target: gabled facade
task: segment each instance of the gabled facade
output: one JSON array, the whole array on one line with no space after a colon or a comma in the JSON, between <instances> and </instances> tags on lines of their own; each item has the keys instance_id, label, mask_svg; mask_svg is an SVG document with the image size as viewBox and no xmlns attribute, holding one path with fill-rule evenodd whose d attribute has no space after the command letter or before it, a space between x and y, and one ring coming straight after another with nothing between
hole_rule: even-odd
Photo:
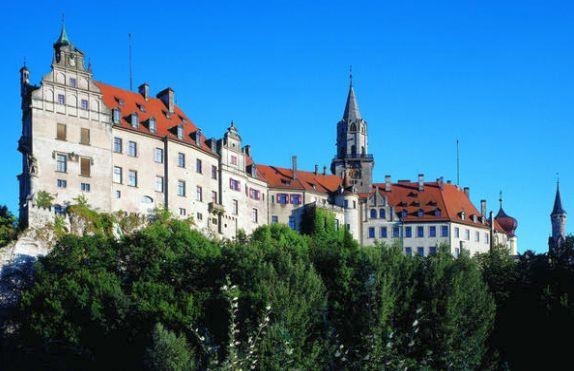
<instances>
[{"instance_id":1,"label":"gabled facade","mask_svg":"<svg viewBox=\"0 0 574 371\"><path fill-rule=\"evenodd\" d=\"M307 209L317 207L333 211L338 228L346 228L360 243L367 245L379 242L400 243L407 254L432 254L441 243L449 244L454 255L464 249L474 253L486 251L493 241L516 246L515 226L509 231L509 219L500 213L496 218L486 218L486 203L477 210L469 199L469 191L439 179L435 182L425 182L422 173L417 182L403 181L392 183L388 175L383 183L373 183L374 156L369 153L367 122L362 118L351 79L343 117L337 124L337 150L331 165L332 175L315 167L314 171L299 170L294 155L291 169L255 163L250 146L244 144L237 127L233 121L220 139L208 138L175 102L175 92L169 87L152 96L145 82L134 92L94 80L90 65L86 68L84 54L76 48L63 28L55 44L51 70L36 87L30 83L30 73L25 66L20 71L22 106L22 135L18 146L23 156L20 183L20 219L32 227L45 223L46 212L36 206L37 195L43 190L54 196L53 214L63 213L74 198L82 195L99 211L148 214L159 208L166 208L181 218L193 218L197 228L207 235L218 238L233 238L240 230L251 234L259 225L281 223L301 231L301 222Z\"/></svg>"}]
</instances>

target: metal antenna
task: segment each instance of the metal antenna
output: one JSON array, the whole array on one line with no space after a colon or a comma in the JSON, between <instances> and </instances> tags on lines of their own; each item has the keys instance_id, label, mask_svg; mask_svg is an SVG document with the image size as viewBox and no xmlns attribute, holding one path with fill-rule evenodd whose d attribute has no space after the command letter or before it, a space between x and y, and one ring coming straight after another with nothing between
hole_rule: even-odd
<instances>
[{"instance_id":1,"label":"metal antenna","mask_svg":"<svg viewBox=\"0 0 574 371\"><path fill-rule=\"evenodd\" d=\"M132 50L131 33L128 33L129 45L129 83L130 91L134 90L133 89L133 77L132 58Z\"/></svg>"},{"instance_id":2,"label":"metal antenna","mask_svg":"<svg viewBox=\"0 0 574 371\"><path fill-rule=\"evenodd\" d=\"M456 141L456 183L460 188L460 152L458 138Z\"/></svg>"}]
</instances>

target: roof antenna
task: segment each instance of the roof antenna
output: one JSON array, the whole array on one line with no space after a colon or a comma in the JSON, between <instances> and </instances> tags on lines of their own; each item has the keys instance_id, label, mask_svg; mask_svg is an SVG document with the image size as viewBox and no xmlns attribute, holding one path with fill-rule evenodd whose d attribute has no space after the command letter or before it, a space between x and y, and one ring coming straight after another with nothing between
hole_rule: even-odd
<instances>
[{"instance_id":1,"label":"roof antenna","mask_svg":"<svg viewBox=\"0 0 574 371\"><path fill-rule=\"evenodd\" d=\"M460 152L458 138L456 141L456 186L457 184L460 188Z\"/></svg>"},{"instance_id":2,"label":"roof antenna","mask_svg":"<svg viewBox=\"0 0 574 371\"><path fill-rule=\"evenodd\" d=\"M133 91L133 77L132 58L132 48L131 33L128 33L129 49L129 83L130 91Z\"/></svg>"}]
</instances>

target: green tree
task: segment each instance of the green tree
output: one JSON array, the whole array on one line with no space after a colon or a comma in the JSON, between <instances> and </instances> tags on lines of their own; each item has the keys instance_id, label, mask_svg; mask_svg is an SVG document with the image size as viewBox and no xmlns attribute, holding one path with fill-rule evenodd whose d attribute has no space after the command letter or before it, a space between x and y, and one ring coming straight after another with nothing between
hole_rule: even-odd
<instances>
[{"instance_id":1,"label":"green tree","mask_svg":"<svg viewBox=\"0 0 574 371\"><path fill-rule=\"evenodd\" d=\"M0 208L0 247L4 246L15 239L17 235L17 219L9 210L4 204Z\"/></svg>"},{"instance_id":2,"label":"green tree","mask_svg":"<svg viewBox=\"0 0 574 371\"><path fill-rule=\"evenodd\" d=\"M154 328L152 338L152 344L147 350L146 358L148 367L152 370L163 371L182 371L195 369L192 355L186 337L182 335L177 335L173 332L165 328L161 323L157 323Z\"/></svg>"}]
</instances>

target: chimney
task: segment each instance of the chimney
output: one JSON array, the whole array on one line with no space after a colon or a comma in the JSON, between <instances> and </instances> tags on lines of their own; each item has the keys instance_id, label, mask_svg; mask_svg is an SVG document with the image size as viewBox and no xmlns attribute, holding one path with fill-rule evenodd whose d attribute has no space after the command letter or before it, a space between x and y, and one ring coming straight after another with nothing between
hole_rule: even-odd
<instances>
[{"instance_id":1,"label":"chimney","mask_svg":"<svg viewBox=\"0 0 574 371\"><path fill-rule=\"evenodd\" d=\"M323 166L323 175L326 175L327 169L327 167L325 166Z\"/></svg>"},{"instance_id":2,"label":"chimney","mask_svg":"<svg viewBox=\"0 0 574 371\"><path fill-rule=\"evenodd\" d=\"M447 180L447 184L450 184L448 185L452 184L452 181L451 180Z\"/></svg>"},{"instance_id":3,"label":"chimney","mask_svg":"<svg viewBox=\"0 0 574 371\"><path fill-rule=\"evenodd\" d=\"M424 174L419 174L418 177L418 189L419 191L423 191L424 189Z\"/></svg>"},{"instance_id":4,"label":"chimney","mask_svg":"<svg viewBox=\"0 0 574 371\"><path fill-rule=\"evenodd\" d=\"M297 179L297 156L293 155L292 158L292 162L293 178L294 180Z\"/></svg>"},{"instance_id":5,"label":"chimney","mask_svg":"<svg viewBox=\"0 0 574 371\"><path fill-rule=\"evenodd\" d=\"M248 156L250 157L251 156L250 145L245 145L243 148L243 152Z\"/></svg>"},{"instance_id":6,"label":"chimney","mask_svg":"<svg viewBox=\"0 0 574 371\"><path fill-rule=\"evenodd\" d=\"M198 128L195 133L195 141L197 146L200 147L201 147L201 139L202 133L200 128Z\"/></svg>"},{"instance_id":7,"label":"chimney","mask_svg":"<svg viewBox=\"0 0 574 371\"><path fill-rule=\"evenodd\" d=\"M386 175L385 178L385 191L390 192L391 190L391 177L390 175Z\"/></svg>"},{"instance_id":8,"label":"chimney","mask_svg":"<svg viewBox=\"0 0 574 371\"><path fill-rule=\"evenodd\" d=\"M443 190L444 188L444 178L442 176L437 179L437 183L439 187L439 189Z\"/></svg>"},{"instance_id":9,"label":"chimney","mask_svg":"<svg viewBox=\"0 0 574 371\"><path fill-rule=\"evenodd\" d=\"M170 114L174 114L174 91L170 88L168 87L157 94L157 98L159 98L164 103Z\"/></svg>"},{"instance_id":10,"label":"chimney","mask_svg":"<svg viewBox=\"0 0 574 371\"><path fill-rule=\"evenodd\" d=\"M315 164L314 169L314 174L317 175L318 175L318 166L319 165Z\"/></svg>"},{"instance_id":11,"label":"chimney","mask_svg":"<svg viewBox=\"0 0 574 371\"><path fill-rule=\"evenodd\" d=\"M215 138L211 138L206 140L206 144L214 153L216 150L216 146L217 140Z\"/></svg>"},{"instance_id":12,"label":"chimney","mask_svg":"<svg viewBox=\"0 0 574 371\"><path fill-rule=\"evenodd\" d=\"M138 88L139 93L144 97L147 102L149 98L149 85L146 83L142 83Z\"/></svg>"},{"instance_id":13,"label":"chimney","mask_svg":"<svg viewBox=\"0 0 574 371\"><path fill-rule=\"evenodd\" d=\"M486 216L487 209L486 200L484 200L484 199L480 201L481 207L481 214L482 216Z\"/></svg>"},{"instance_id":14,"label":"chimney","mask_svg":"<svg viewBox=\"0 0 574 371\"><path fill-rule=\"evenodd\" d=\"M468 187L464 187L464 189L463 190L465 195L470 198L470 188Z\"/></svg>"}]
</instances>

